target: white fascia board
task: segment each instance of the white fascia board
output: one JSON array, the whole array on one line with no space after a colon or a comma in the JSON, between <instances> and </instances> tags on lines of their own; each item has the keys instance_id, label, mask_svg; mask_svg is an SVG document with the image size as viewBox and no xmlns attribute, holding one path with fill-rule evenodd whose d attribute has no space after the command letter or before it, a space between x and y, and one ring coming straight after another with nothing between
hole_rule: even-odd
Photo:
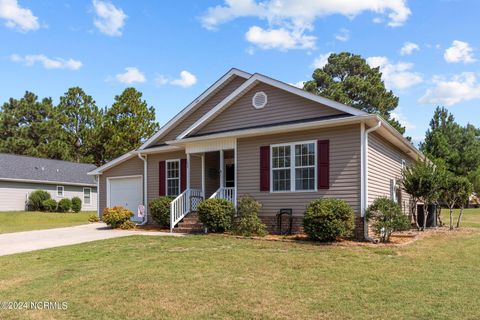
<instances>
[{"instance_id":1,"label":"white fascia board","mask_svg":"<svg viewBox=\"0 0 480 320\"><path fill-rule=\"evenodd\" d=\"M176 139L180 140L184 138L189 134L205 125L211 120L234 100L239 98L252 86L259 82L261 82L299 96L346 113L356 116L368 115L368 113L358 109L337 102L311 93L277 80L270 78L257 73L252 76L243 84L208 112L188 128L179 135Z\"/></svg>"},{"instance_id":2,"label":"white fascia board","mask_svg":"<svg viewBox=\"0 0 480 320\"><path fill-rule=\"evenodd\" d=\"M376 115L366 114L368 115L352 116L341 118L308 122L304 122L292 124L281 125L270 127L266 127L250 129L237 130L233 130L229 132L219 133L196 137L186 138L178 140L167 141L167 144L174 145L181 145L190 142L215 139L231 137L239 138L252 136L263 135L296 131L300 131L318 128L328 127L351 124L369 120L376 119Z\"/></svg>"},{"instance_id":3,"label":"white fascia board","mask_svg":"<svg viewBox=\"0 0 480 320\"><path fill-rule=\"evenodd\" d=\"M92 187L96 187L96 184L84 183L65 182L59 181L38 180L30 179L25 179L5 178L0 178L0 181L17 182L30 183L47 184L64 185L79 186Z\"/></svg>"},{"instance_id":4,"label":"white fascia board","mask_svg":"<svg viewBox=\"0 0 480 320\"><path fill-rule=\"evenodd\" d=\"M99 167L98 168L87 173L87 175L100 175L104 171L127 160L135 156L135 151L131 151L126 153L121 156L114 159Z\"/></svg>"},{"instance_id":5,"label":"white fascia board","mask_svg":"<svg viewBox=\"0 0 480 320\"><path fill-rule=\"evenodd\" d=\"M162 146L158 147L150 148L142 150L138 150L137 153L142 155L155 154L169 152L176 151L180 151L184 149L182 148L171 145L165 145L167 146Z\"/></svg>"},{"instance_id":6,"label":"white fascia board","mask_svg":"<svg viewBox=\"0 0 480 320\"><path fill-rule=\"evenodd\" d=\"M243 78L248 79L252 75L248 73L238 69L233 68L230 70L205 91L192 102L188 105L173 118L169 121L162 127L139 148L139 150L143 150L146 148L157 139L164 133L175 125L187 114L201 102L219 87L222 85L233 76L239 76Z\"/></svg>"}]
</instances>

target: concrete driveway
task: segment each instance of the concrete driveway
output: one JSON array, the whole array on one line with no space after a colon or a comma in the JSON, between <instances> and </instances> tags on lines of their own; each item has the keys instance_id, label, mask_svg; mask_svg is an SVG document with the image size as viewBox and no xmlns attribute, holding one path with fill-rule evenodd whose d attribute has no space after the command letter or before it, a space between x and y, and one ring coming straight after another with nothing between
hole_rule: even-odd
<instances>
[{"instance_id":1,"label":"concrete driveway","mask_svg":"<svg viewBox=\"0 0 480 320\"><path fill-rule=\"evenodd\" d=\"M107 239L136 235L163 236L184 236L179 234L164 232L142 231L114 230L107 228L104 223L93 223L79 226L50 229L1 234L0 235L0 256L43 249L63 246Z\"/></svg>"}]
</instances>

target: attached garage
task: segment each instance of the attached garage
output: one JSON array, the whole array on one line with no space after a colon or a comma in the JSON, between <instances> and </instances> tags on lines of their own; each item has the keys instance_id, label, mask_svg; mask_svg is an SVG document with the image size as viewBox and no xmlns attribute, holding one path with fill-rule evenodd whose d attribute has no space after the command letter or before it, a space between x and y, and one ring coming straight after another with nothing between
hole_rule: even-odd
<instances>
[{"instance_id":1,"label":"attached garage","mask_svg":"<svg viewBox=\"0 0 480 320\"><path fill-rule=\"evenodd\" d=\"M142 220L137 217L138 206L143 204L143 191L142 176L127 176L123 177L111 177L107 178L107 207L119 206L123 206L127 208L132 211L135 215L133 220Z\"/></svg>"}]
</instances>

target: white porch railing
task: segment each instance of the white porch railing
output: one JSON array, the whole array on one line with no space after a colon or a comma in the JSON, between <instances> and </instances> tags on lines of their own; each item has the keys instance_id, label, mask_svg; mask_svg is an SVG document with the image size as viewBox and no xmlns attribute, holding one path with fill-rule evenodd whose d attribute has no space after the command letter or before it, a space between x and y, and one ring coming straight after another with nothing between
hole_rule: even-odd
<instances>
[{"instance_id":1,"label":"white porch railing","mask_svg":"<svg viewBox=\"0 0 480 320\"><path fill-rule=\"evenodd\" d=\"M236 205L236 188L234 187L221 187L209 198L224 199L231 202L235 205Z\"/></svg>"},{"instance_id":2,"label":"white porch railing","mask_svg":"<svg viewBox=\"0 0 480 320\"><path fill-rule=\"evenodd\" d=\"M198 205L203 199L203 194L202 190L194 189L187 189L183 192L173 200L170 205L170 231L172 231L175 226L190 212L196 210Z\"/></svg>"}]
</instances>

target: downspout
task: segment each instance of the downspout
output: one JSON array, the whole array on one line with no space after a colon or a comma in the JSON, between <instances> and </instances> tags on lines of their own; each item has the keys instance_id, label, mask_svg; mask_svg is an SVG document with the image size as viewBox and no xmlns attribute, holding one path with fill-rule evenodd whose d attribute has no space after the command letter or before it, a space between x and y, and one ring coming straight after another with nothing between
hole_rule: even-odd
<instances>
[{"instance_id":1,"label":"downspout","mask_svg":"<svg viewBox=\"0 0 480 320\"><path fill-rule=\"evenodd\" d=\"M362 159L361 170L362 176L361 209L361 214L363 218L364 224L364 238L366 241L375 242L375 239L371 238L368 234L368 223L366 219L365 220L366 209L368 206L368 149L369 143L368 141L369 133L375 131L381 127L381 123L380 119L375 126L365 130L365 125L362 121L361 126L362 145L361 143L362 151Z\"/></svg>"},{"instance_id":2,"label":"downspout","mask_svg":"<svg viewBox=\"0 0 480 320\"><path fill-rule=\"evenodd\" d=\"M139 152L138 154L138 156L144 163L144 172L143 177L144 175L143 181L144 185L143 190L144 188L144 212L145 212L144 216L144 220L139 224L136 225L141 226L142 226L146 224L148 221L148 212L147 205L148 207L147 201L148 203L147 194L147 156L143 157L142 156Z\"/></svg>"}]
</instances>

